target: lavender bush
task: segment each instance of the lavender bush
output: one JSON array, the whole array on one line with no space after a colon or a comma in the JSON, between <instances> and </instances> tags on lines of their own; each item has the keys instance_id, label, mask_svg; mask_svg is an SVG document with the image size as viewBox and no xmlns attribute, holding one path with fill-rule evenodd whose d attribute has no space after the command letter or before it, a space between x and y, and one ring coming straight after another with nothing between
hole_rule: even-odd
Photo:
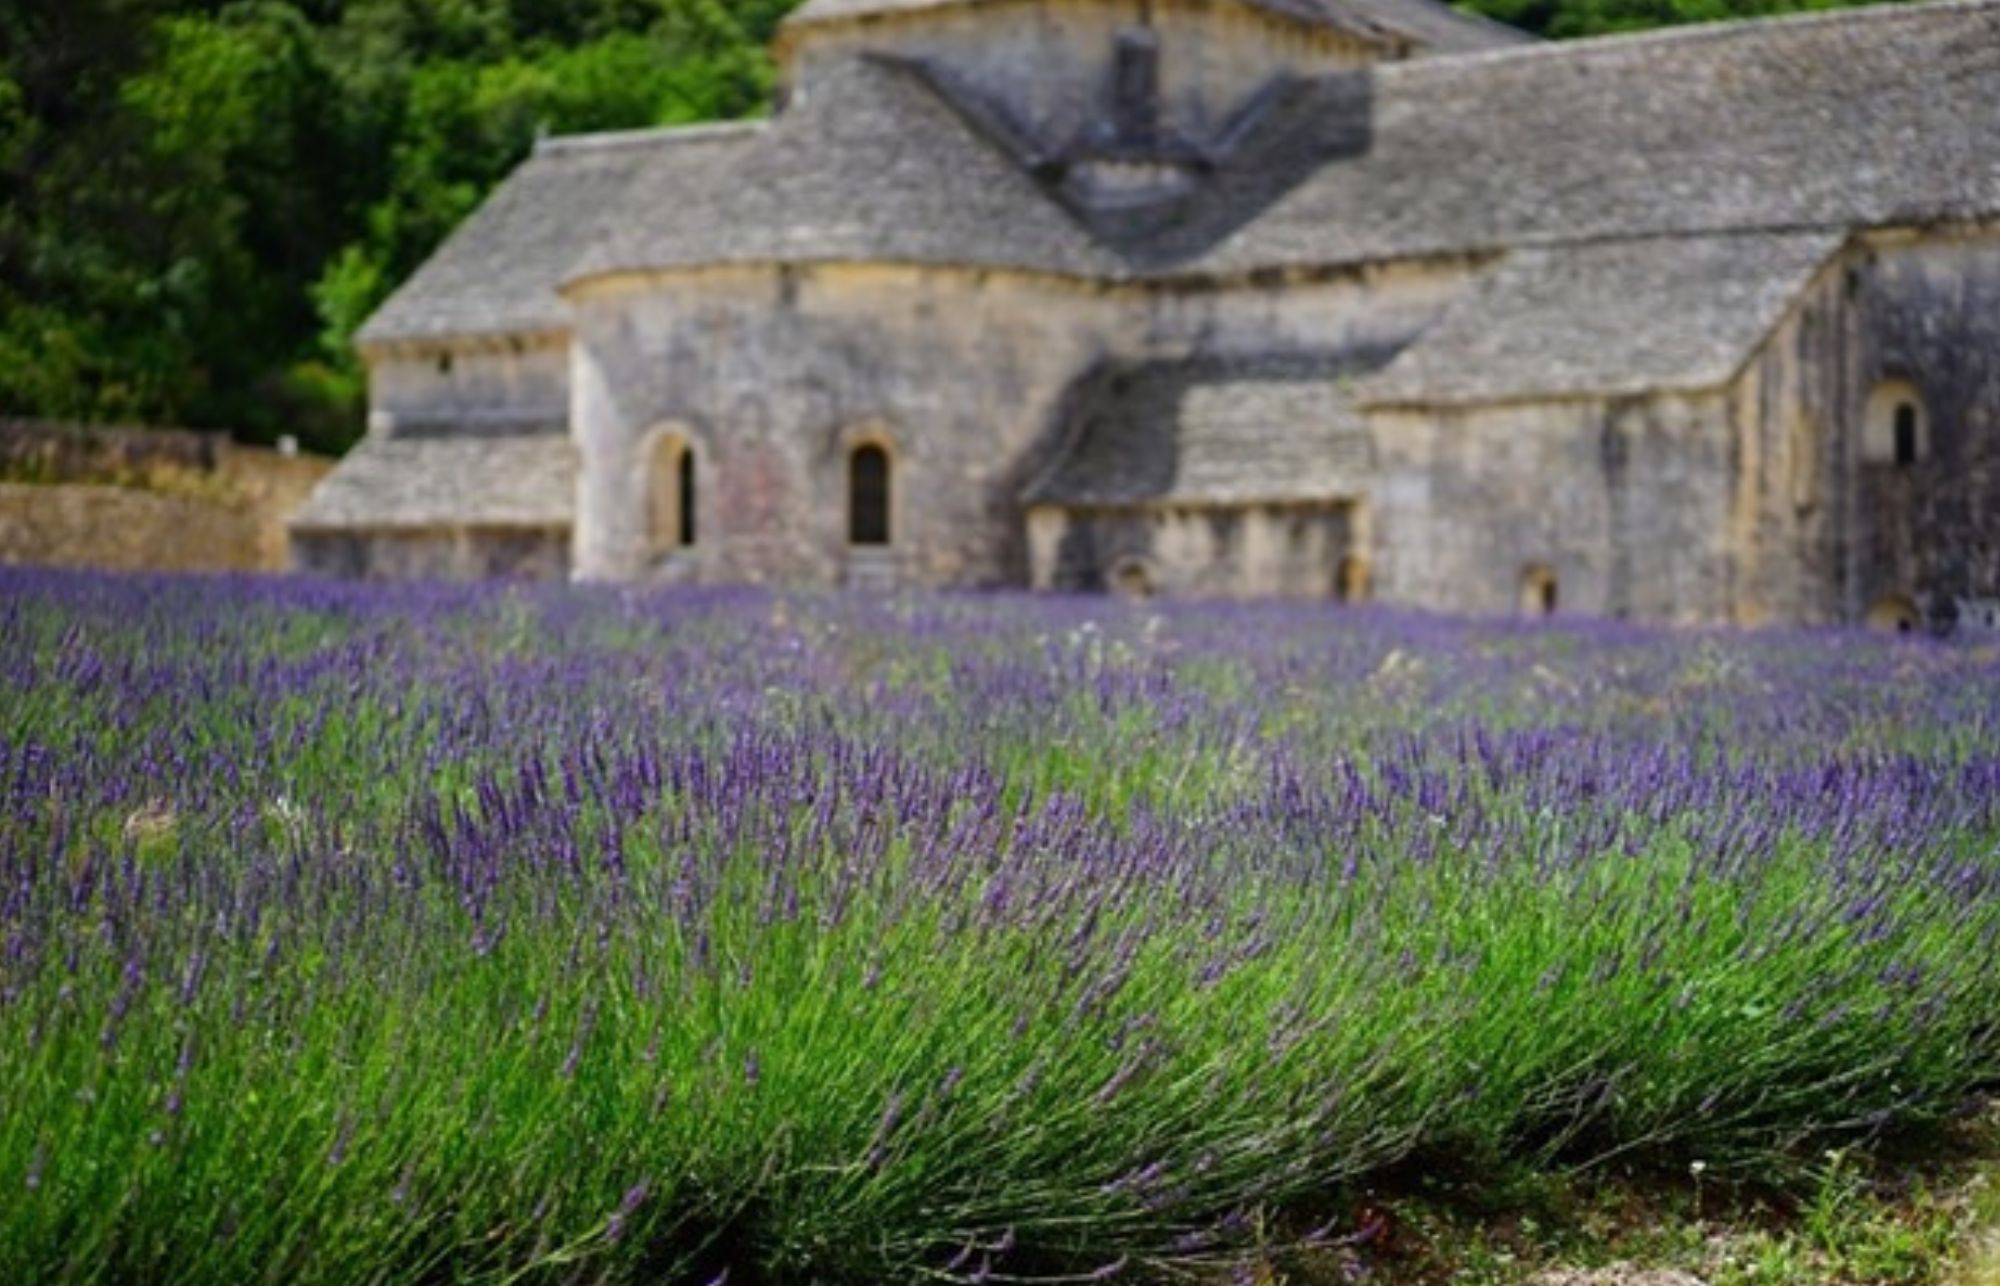
<instances>
[{"instance_id":1,"label":"lavender bush","mask_svg":"<svg viewBox=\"0 0 2000 1286\"><path fill-rule=\"evenodd\" d=\"M1989 652L1825 634L1663 635L1601 625L1534 629L1302 607L1131 608L1099 602L402 588L0 573L0 1281L1075 1281L1227 1259L1362 1175L1432 1156L1472 1165L1633 1160L1779 1178L1814 1149L1941 1121L2000 1080L2000 659Z\"/></svg>"}]
</instances>

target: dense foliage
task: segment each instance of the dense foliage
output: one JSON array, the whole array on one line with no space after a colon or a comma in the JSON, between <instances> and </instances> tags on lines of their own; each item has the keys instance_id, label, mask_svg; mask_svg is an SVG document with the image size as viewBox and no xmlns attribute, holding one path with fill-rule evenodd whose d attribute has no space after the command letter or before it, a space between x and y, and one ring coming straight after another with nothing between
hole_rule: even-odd
<instances>
[{"instance_id":1,"label":"dense foliage","mask_svg":"<svg viewBox=\"0 0 2000 1286\"><path fill-rule=\"evenodd\" d=\"M348 341L358 324L526 152L537 134L685 122L761 111L771 83L765 42L795 0L0 0L0 414L229 428L252 440L292 431L318 447L339 448L359 430L361 389ZM1564 36L1820 5L1823 0L1475 0L1474 7L1535 31Z\"/></svg>"},{"instance_id":2,"label":"dense foliage","mask_svg":"<svg viewBox=\"0 0 2000 1286\"><path fill-rule=\"evenodd\" d=\"M359 387L347 340L357 325L528 150L537 134L696 121L757 111L770 86L763 45L790 0L0 0L0 414L231 427L250 439L291 432L320 447L340 447L359 429Z\"/></svg>"},{"instance_id":3,"label":"dense foliage","mask_svg":"<svg viewBox=\"0 0 2000 1286\"><path fill-rule=\"evenodd\" d=\"M1365 1262L1373 1253L1339 1188L1394 1164L1642 1164L1782 1180L1824 1149L1942 1120L2000 1082L2000 659L1990 652L1809 634L1703 638L1603 627L1538 629L1280 606L1149 610L1082 601L914 597L898 600L133 580L0 571L0 1281L583 1281L1032 1280L1222 1260L1289 1235Z\"/></svg>"}]
</instances>

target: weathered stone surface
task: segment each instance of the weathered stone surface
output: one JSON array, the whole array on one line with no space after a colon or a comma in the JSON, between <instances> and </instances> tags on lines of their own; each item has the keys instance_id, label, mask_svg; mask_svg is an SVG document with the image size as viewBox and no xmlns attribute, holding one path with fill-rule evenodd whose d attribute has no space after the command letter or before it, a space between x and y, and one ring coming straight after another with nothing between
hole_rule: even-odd
<instances>
[{"instance_id":1,"label":"weathered stone surface","mask_svg":"<svg viewBox=\"0 0 2000 1286\"><path fill-rule=\"evenodd\" d=\"M1419 0L815 0L780 37L788 103L769 123L718 130L646 132L548 143L364 332L376 409L373 439L327 490L300 562L359 575L568 573L606 579L1121 588L1132 592L1355 595L1460 612L1569 610L1668 622L1891 620L1942 625L2000 593L2000 0L1959 0L1524 49ZM888 543L857 542L849 462L863 448L889 452ZM495 443L487 468L430 463L371 481L386 453L425 444ZM568 431L578 469L500 448ZM425 513L372 519L361 492L408 495L415 480ZM532 520L496 515L495 497L560 494ZM548 552L567 523L570 558Z\"/></svg>"},{"instance_id":2,"label":"weathered stone surface","mask_svg":"<svg viewBox=\"0 0 2000 1286\"><path fill-rule=\"evenodd\" d=\"M295 531L292 536L292 563L297 569L315 574L367 580L557 580L568 574L570 538L564 529L496 528L446 528L442 529L315 530Z\"/></svg>"},{"instance_id":3,"label":"weathered stone surface","mask_svg":"<svg viewBox=\"0 0 2000 1286\"><path fill-rule=\"evenodd\" d=\"M259 517L255 513L198 499L109 486L0 484L0 562L126 570L202 571L211 570L255 570L262 567Z\"/></svg>"},{"instance_id":4,"label":"weathered stone surface","mask_svg":"<svg viewBox=\"0 0 2000 1286\"><path fill-rule=\"evenodd\" d=\"M333 466L328 459L232 445L222 434L92 428L14 421L0 424L0 480L0 525L0 562L136 570L208 571L285 569L288 561L285 521Z\"/></svg>"},{"instance_id":5,"label":"weathered stone surface","mask_svg":"<svg viewBox=\"0 0 2000 1286\"><path fill-rule=\"evenodd\" d=\"M892 562L902 583L985 585L1024 582L1027 574L1019 491L1053 451L1057 402L1074 374L1074 354L1107 344L1120 310L1116 301L1062 282L858 267L846 269L717 271L681 281L672 292L620 288L577 297L575 423L583 457L576 570L588 578L647 578L647 445L655 434L671 433L691 443L697 459L698 579L841 583L849 578L847 467L850 451L865 442L885 443L892 455Z\"/></svg>"},{"instance_id":6,"label":"weathered stone surface","mask_svg":"<svg viewBox=\"0 0 2000 1286\"><path fill-rule=\"evenodd\" d=\"M1521 607L1524 587L1537 570L1553 574L1559 610L1661 621L1690 622L1729 619L1731 605L1725 528L1734 475L1725 399L1719 393L1515 404L1377 414L1378 476L1371 497L1375 586L1386 600L1441 610L1499 614Z\"/></svg>"}]
</instances>

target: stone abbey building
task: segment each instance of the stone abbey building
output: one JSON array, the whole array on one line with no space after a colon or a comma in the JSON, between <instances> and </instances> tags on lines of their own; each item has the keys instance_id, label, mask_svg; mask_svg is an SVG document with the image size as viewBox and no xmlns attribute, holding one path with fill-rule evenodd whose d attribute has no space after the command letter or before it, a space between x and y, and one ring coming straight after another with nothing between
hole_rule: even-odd
<instances>
[{"instance_id":1,"label":"stone abbey building","mask_svg":"<svg viewBox=\"0 0 2000 1286\"><path fill-rule=\"evenodd\" d=\"M2000 0L1954 0L1548 46L1424 0L809 0L780 33L781 107L767 123L549 140L375 316L359 338L372 378L371 431L294 522L294 560L307 570L361 576L525 576L667 582L975 586L1350 598L1473 612L1567 610L1652 621L1949 623L2000 595Z\"/></svg>"}]
</instances>

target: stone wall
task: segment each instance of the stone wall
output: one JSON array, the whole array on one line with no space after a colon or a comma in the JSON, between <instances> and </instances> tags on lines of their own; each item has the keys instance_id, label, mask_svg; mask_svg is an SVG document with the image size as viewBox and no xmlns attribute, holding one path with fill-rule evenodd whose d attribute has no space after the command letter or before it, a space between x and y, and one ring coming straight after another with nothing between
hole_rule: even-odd
<instances>
[{"instance_id":1,"label":"stone wall","mask_svg":"<svg viewBox=\"0 0 2000 1286\"><path fill-rule=\"evenodd\" d=\"M1792 314L1781 324L1731 388L1729 425L1736 449L1737 492L1727 522L1734 578L1735 620L1745 625L1778 621L1818 625L1859 617L1847 603L1841 537L1856 521L1856 496L1849 484L1853 471L1844 356L1848 328L1843 314L1844 270L1838 261L1810 287Z\"/></svg>"},{"instance_id":2,"label":"stone wall","mask_svg":"<svg viewBox=\"0 0 2000 1286\"><path fill-rule=\"evenodd\" d=\"M294 569L308 574L366 580L562 580L569 574L570 536L568 529L458 529L361 531L314 531L294 533L291 539L291 562Z\"/></svg>"},{"instance_id":3,"label":"stone wall","mask_svg":"<svg viewBox=\"0 0 2000 1286\"><path fill-rule=\"evenodd\" d=\"M0 435L5 450L0 485L0 562L133 570L194 571L245 570L281 571L289 564L285 521L332 466L332 461L233 445L220 435L144 430L88 430L13 422Z\"/></svg>"},{"instance_id":4,"label":"stone wall","mask_svg":"<svg viewBox=\"0 0 2000 1286\"><path fill-rule=\"evenodd\" d=\"M1059 444L1055 411L1078 367L1108 350L1125 325L1110 293L1049 279L901 268L723 269L674 276L670 282L605 283L578 295L573 419L582 455L576 568L587 578L644 579L669 570L651 562L648 493L655 438L664 434L689 445L696 456L698 545L676 557L676 575L711 581L845 583L861 573L909 584L1025 585L1028 571L1019 494ZM864 570L849 554L847 469L850 451L864 443L884 445L892 458L892 539L886 571L870 552Z\"/></svg>"},{"instance_id":5,"label":"stone wall","mask_svg":"<svg viewBox=\"0 0 2000 1286\"><path fill-rule=\"evenodd\" d=\"M1840 362L1828 375L1844 386L1847 440L1853 491L1846 608L1854 620L1885 595L1910 594L1938 625L1949 624L1957 598L2000 598L2000 232L1985 230L1952 235L1879 239L1858 255L1839 301L1822 306L1849 336ZM1921 398L1927 422L1928 453L1911 468L1862 461L1860 443L1873 391L1890 379L1907 382Z\"/></svg>"},{"instance_id":6,"label":"stone wall","mask_svg":"<svg viewBox=\"0 0 2000 1286\"><path fill-rule=\"evenodd\" d=\"M1985 228L1876 235L1862 240L1818 277L1726 390L1714 394L1578 400L1374 417L1381 471L1373 496L1375 581L1383 597L1425 607L1483 612L1520 611L1523 577L1542 568L1555 575L1562 607L1617 617L1673 622L1862 623L1886 605L1908 602L1936 628L1948 628L1960 602L2000 599L2000 236ZM1884 386L1912 391L1922 406L1924 451L1913 464L1869 458L1864 447Z\"/></svg>"},{"instance_id":7,"label":"stone wall","mask_svg":"<svg viewBox=\"0 0 2000 1286\"><path fill-rule=\"evenodd\" d=\"M0 484L0 563L159 571L274 570L263 558L260 524L255 514L192 498L110 486Z\"/></svg>"},{"instance_id":8,"label":"stone wall","mask_svg":"<svg viewBox=\"0 0 2000 1286\"><path fill-rule=\"evenodd\" d=\"M1732 431L1738 450L1739 491L1730 517L1730 546L1737 565L1738 621L1862 622L1883 604L1907 603L1939 629L1949 626L1959 600L2000 598L2000 235L1976 230L1875 235L1858 243L1812 286L1732 388ZM1910 465L1870 456L1867 443L1884 389L1894 386L1921 406L1923 454Z\"/></svg>"},{"instance_id":9,"label":"stone wall","mask_svg":"<svg viewBox=\"0 0 2000 1286\"><path fill-rule=\"evenodd\" d=\"M1729 620L1734 607L1725 525L1734 489L1735 470L1726 400L1720 394L1618 399L1592 398L1442 410L1382 412L1372 416L1379 468L1371 496L1371 564L1377 593L1385 601L1443 611L1494 615L1522 611L1529 582L1552 576L1557 608L1624 619L1687 623Z\"/></svg>"},{"instance_id":10,"label":"stone wall","mask_svg":"<svg viewBox=\"0 0 2000 1286\"><path fill-rule=\"evenodd\" d=\"M1275 597L1322 599L1342 597L1344 563L1359 556L1355 506L1331 505L1166 506L1074 511L1040 507L1028 515L1036 589L1220 598Z\"/></svg>"},{"instance_id":11,"label":"stone wall","mask_svg":"<svg viewBox=\"0 0 2000 1286\"><path fill-rule=\"evenodd\" d=\"M569 354L567 335L468 338L445 344L375 346L367 350L372 430L405 436L549 433L566 432L568 411Z\"/></svg>"},{"instance_id":12,"label":"stone wall","mask_svg":"<svg viewBox=\"0 0 2000 1286\"><path fill-rule=\"evenodd\" d=\"M1020 493L1067 444L1069 396L1078 379L1103 360L1169 359L1197 354L1262 356L1395 347L1418 332L1472 279L1469 261L1206 286L1092 287L1057 279L964 270L850 266L720 269L599 281L572 294L577 321L572 417L583 458L576 568L585 578L838 583L885 574L873 559L858 563L847 548L846 462L850 449L864 441L884 442L893 453L894 535L886 576L900 583L967 586L1028 584L1030 570ZM673 457L652 447L660 440L691 445L695 458L698 545L662 561L647 525L654 461Z\"/></svg>"}]
</instances>

